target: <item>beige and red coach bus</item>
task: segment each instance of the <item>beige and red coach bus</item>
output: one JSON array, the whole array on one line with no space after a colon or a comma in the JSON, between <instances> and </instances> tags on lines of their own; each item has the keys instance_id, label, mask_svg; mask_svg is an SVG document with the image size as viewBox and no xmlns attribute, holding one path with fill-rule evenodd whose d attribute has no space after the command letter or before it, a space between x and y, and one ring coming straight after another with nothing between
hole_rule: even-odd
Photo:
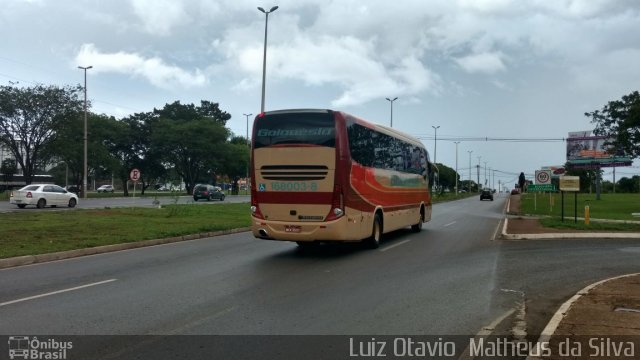
<instances>
[{"instance_id":1,"label":"beige and red coach bus","mask_svg":"<svg viewBox=\"0 0 640 360\"><path fill-rule=\"evenodd\" d=\"M251 163L251 206L253 235L258 238L275 240L294 241L303 246L316 242L337 241L364 241L372 248L378 247L382 234L410 226L415 231L421 231L423 223L431 219L432 206L429 186L432 170L436 169L430 162L428 152L419 140L388 127L373 124L343 112L328 110L303 109L272 111L260 114L254 120Z\"/></svg>"}]
</instances>

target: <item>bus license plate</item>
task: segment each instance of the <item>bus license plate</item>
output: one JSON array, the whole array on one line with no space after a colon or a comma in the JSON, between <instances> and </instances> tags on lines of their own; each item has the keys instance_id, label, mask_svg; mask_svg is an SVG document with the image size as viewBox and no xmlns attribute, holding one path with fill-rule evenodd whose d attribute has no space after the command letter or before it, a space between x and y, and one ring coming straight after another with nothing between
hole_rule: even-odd
<instances>
[{"instance_id":1,"label":"bus license plate","mask_svg":"<svg viewBox=\"0 0 640 360\"><path fill-rule=\"evenodd\" d=\"M294 233L300 233L301 231L301 226L291 225L286 225L285 228L285 232Z\"/></svg>"}]
</instances>

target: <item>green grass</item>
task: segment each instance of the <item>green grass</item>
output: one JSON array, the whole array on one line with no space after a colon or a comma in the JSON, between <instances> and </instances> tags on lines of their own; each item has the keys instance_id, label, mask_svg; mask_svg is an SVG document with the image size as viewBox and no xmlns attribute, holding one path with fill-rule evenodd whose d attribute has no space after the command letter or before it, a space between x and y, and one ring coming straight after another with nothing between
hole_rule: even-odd
<instances>
[{"instance_id":1,"label":"green grass","mask_svg":"<svg viewBox=\"0 0 640 360\"><path fill-rule=\"evenodd\" d=\"M560 218L546 218L540 219L540 222L543 226L558 229L568 229L592 231L611 231L618 232L623 231L636 232L640 232L640 224L611 223L605 222L591 222L588 226L582 220L578 220L575 224L572 216L569 220L567 217L563 223Z\"/></svg>"},{"instance_id":2,"label":"green grass","mask_svg":"<svg viewBox=\"0 0 640 360\"><path fill-rule=\"evenodd\" d=\"M595 194L577 194L577 217L584 217L585 205L589 205L590 214L590 218L597 219L632 220L640 220L640 218L630 215L633 213L640 213L640 194L601 194L601 200L595 200ZM551 211L549 194L537 194L537 209L534 209L534 194L523 194L521 197L521 211L523 214L542 215L549 215L559 218L561 215L561 198L559 193L552 195L554 205ZM564 200L564 217L573 219L574 215L574 193L565 193Z\"/></svg>"},{"instance_id":3,"label":"green grass","mask_svg":"<svg viewBox=\"0 0 640 360\"><path fill-rule=\"evenodd\" d=\"M250 212L248 203L239 204L192 205L172 205L158 208L131 208L61 211L19 212L0 214L0 258L5 258L24 255L32 255L83 248L192 234L245 227L250 226Z\"/></svg>"},{"instance_id":4,"label":"green grass","mask_svg":"<svg viewBox=\"0 0 640 360\"><path fill-rule=\"evenodd\" d=\"M434 194L432 198L432 203L437 203L451 201L475 196L479 196L479 193L459 193L457 196L454 192L450 192L448 193L438 194Z\"/></svg>"}]
</instances>

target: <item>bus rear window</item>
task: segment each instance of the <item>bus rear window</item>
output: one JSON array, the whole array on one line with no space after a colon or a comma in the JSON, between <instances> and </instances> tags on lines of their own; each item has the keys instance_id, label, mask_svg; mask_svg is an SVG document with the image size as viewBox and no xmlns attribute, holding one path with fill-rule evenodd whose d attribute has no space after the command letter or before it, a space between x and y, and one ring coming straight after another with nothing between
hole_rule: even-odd
<instances>
[{"instance_id":1,"label":"bus rear window","mask_svg":"<svg viewBox=\"0 0 640 360\"><path fill-rule=\"evenodd\" d=\"M267 114L257 119L254 137L254 147L257 148L275 145L296 144L315 145L327 147L335 147L335 127L332 115L329 113L290 112L292 113Z\"/></svg>"}]
</instances>

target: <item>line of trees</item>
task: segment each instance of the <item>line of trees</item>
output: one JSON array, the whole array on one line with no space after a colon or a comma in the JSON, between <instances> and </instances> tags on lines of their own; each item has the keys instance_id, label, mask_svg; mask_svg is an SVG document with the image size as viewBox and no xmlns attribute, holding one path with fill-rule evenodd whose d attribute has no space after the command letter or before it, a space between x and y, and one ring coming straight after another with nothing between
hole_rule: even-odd
<instances>
[{"instance_id":1,"label":"line of trees","mask_svg":"<svg viewBox=\"0 0 640 360\"><path fill-rule=\"evenodd\" d=\"M224 175L237 185L238 179L245 176L249 158L247 139L233 135L226 125L231 115L220 109L218 103L203 100L199 105L182 104L178 101L144 113L137 113L121 119L101 114L88 113L88 162L89 174L96 179L114 178L120 181L127 196L127 182L131 168L139 168L142 174L141 182L144 190L154 183L166 183L176 179L183 181L189 194L196 183L203 182L215 184L219 176ZM60 174L69 173L73 183L81 186L83 174L84 154L84 123L83 102L79 99L83 88L50 86L18 87L12 84L0 87L0 142L10 150L29 184L35 173L56 164L52 172Z\"/></svg>"}]
</instances>

